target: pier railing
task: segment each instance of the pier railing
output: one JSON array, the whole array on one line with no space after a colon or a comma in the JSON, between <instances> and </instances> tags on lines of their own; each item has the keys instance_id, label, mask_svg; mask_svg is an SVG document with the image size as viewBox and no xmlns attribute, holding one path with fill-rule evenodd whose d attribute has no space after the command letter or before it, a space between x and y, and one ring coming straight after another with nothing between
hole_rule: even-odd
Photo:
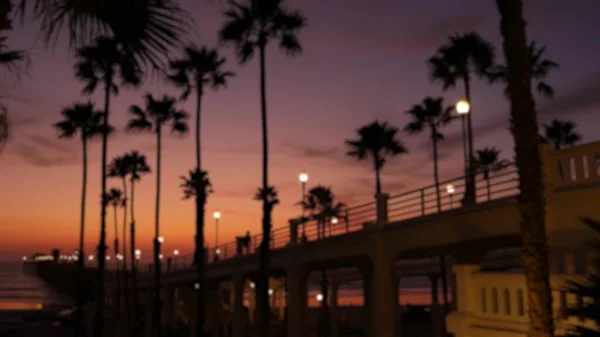
<instances>
[{"instance_id":1,"label":"pier railing","mask_svg":"<svg viewBox=\"0 0 600 337\"><path fill-rule=\"evenodd\" d=\"M271 233L270 248L274 250L293 244L301 244L305 242L320 240L362 230L371 226L402 221L423 216L444 212L463 207L462 201L465 191L465 177L460 177L444 181L436 185L431 185L395 195L383 197L384 201L378 200L346 208L340 217L323 225L313 220L298 224L296 228L289 226L274 228ZM519 191L519 183L516 167L512 164L507 164L488 173L486 178L481 171L476 176L475 186L476 196L476 204L517 195ZM238 256L258 253L262 237L261 233L247 238L247 245L238 248L238 241L230 242L206 249L206 263L215 263ZM193 264L193 254L177 257L172 263L172 269L187 268ZM439 192L439 205L437 195L436 188Z\"/></svg>"}]
</instances>

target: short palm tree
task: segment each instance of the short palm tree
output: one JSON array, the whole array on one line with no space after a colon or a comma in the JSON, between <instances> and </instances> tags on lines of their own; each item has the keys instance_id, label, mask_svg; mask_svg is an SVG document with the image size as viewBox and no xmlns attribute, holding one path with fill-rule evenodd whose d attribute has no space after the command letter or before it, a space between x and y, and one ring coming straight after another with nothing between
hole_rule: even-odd
<instances>
[{"instance_id":1,"label":"short palm tree","mask_svg":"<svg viewBox=\"0 0 600 337\"><path fill-rule=\"evenodd\" d=\"M487 200L491 200L491 196L490 175L493 173L506 168L507 164L508 164L506 160L501 160L499 157L501 151L493 147L487 147L477 151L474 159L475 167L477 172L482 174L484 179L486 180Z\"/></svg>"},{"instance_id":2,"label":"short palm tree","mask_svg":"<svg viewBox=\"0 0 600 337\"><path fill-rule=\"evenodd\" d=\"M562 149L566 147L571 147L576 145L580 142L582 138L580 134L576 131L576 124L570 121L563 121L555 119L548 124L542 124L544 130L544 134L542 137L545 142L551 145L558 150Z\"/></svg>"},{"instance_id":3,"label":"short palm tree","mask_svg":"<svg viewBox=\"0 0 600 337\"><path fill-rule=\"evenodd\" d=\"M134 201L135 201L135 182L140 180L142 176L151 172L145 156L137 151L133 151L122 156L122 159L125 171L128 172L130 184L130 204L128 205L130 212L131 223L130 224L130 246L131 272L131 280L132 288L131 292L133 300L133 312L134 324L133 335L135 336L141 327L139 326L140 322L140 313L137 282L137 266L136 245L136 229Z\"/></svg>"},{"instance_id":4,"label":"short palm tree","mask_svg":"<svg viewBox=\"0 0 600 337\"><path fill-rule=\"evenodd\" d=\"M118 87L115 81L120 77L122 84L136 86L140 84L140 72L131 54L125 51L117 41L103 36L95 40L93 44L79 48L77 52L75 70L78 79L85 83L84 93L90 94L96 91L99 84L104 88L104 123L105 129L109 124L110 100L112 94L118 94ZM104 317L104 297L105 287L104 280L106 248L106 206L101 201L100 241L98 245L98 286L96 299L97 303L94 333L96 337L103 337ZM101 197L107 192L107 178L106 173L107 161L108 135L104 134L102 138L101 177Z\"/></svg>"},{"instance_id":5,"label":"short palm tree","mask_svg":"<svg viewBox=\"0 0 600 337\"><path fill-rule=\"evenodd\" d=\"M551 71L559 68L559 64L546 58L545 55L546 47L544 46L538 48L535 41L532 41L528 47L529 58L532 70L532 80L536 82L536 91L541 95L547 98L553 98L554 94L554 88L544 81ZM490 78L493 82L498 81L507 82L507 70L505 65L498 65L493 67ZM508 86L505 91L506 95L509 96Z\"/></svg>"},{"instance_id":6,"label":"short palm tree","mask_svg":"<svg viewBox=\"0 0 600 337\"><path fill-rule=\"evenodd\" d=\"M466 156L468 163L466 173L466 186L464 199L464 203L471 203L475 201L475 183L473 166L471 161L473 154L472 110L471 89L472 80L475 75L481 78L489 78L490 71L495 62L494 50L492 45L474 32L461 34L457 34L450 36L447 43L439 48L434 56L428 60L431 78L435 82L441 82L443 89L446 90L455 87L458 82L462 82L465 93L465 98L471 105L471 109L466 118L468 141L468 153Z\"/></svg>"},{"instance_id":7,"label":"short palm tree","mask_svg":"<svg viewBox=\"0 0 600 337\"><path fill-rule=\"evenodd\" d=\"M354 140L346 140L345 142L349 149L346 155L356 158L361 161L370 158L373 162L374 169L376 174L376 196L382 195L381 180L380 175L381 171L388 159L409 152L398 137L398 129L386 122L381 123L377 120L356 130L358 138Z\"/></svg>"},{"instance_id":8,"label":"short palm tree","mask_svg":"<svg viewBox=\"0 0 600 337\"><path fill-rule=\"evenodd\" d=\"M118 213L117 211L119 207L121 207L123 203L123 199L124 195L122 191L116 188L111 188L105 196L105 202L113 207L114 221L114 251L116 267L116 294L115 299L116 305L115 316L118 321L120 317L121 303L120 297L121 293L121 282L119 266L119 250L118 227L118 221L117 217Z\"/></svg>"},{"instance_id":9,"label":"short palm tree","mask_svg":"<svg viewBox=\"0 0 600 337\"><path fill-rule=\"evenodd\" d=\"M164 62L165 56L174 48L180 45L184 35L189 31L191 20L188 14L183 11L176 0L20 0L19 11L23 16L31 6L34 19L40 20L41 33L46 43L53 43L63 31L62 28L66 26L70 46L79 46L88 44L100 36L110 36L124 46L128 53L132 54L139 64L146 64L160 68Z\"/></svg>"},{"instance_id":10,"label":"short palm tree","mask_svg":"<svg viewBox=\"0 0 600 337\"><path fill-rule=\"evenodd\" d=\"M452 112L454 107L445 107L443 104L443 98L438 98L426 97L421 104L415 105L405 113L411 117L411 121L405 126L405 130L410 134L414 134L419 133L427 129L429 132L433 147L434 180L436 188L437 210L441 212L441 202L438 169L438 142L443 140L444 136L440 131L440 129L450 123L453 119Z\"/></svg>"},{"instance_id":11,"label":"short palm tree","mask_svg":"<svg viewBox=\"0 0 600 337\"><path fill-rule=\"evenodd\" d=\"M83 316L81 314L84 302L84 293L83 278L85 255L84 245L85 229L85 210L87 190L88 142L91 138L108 133L103 129L107 126L103 123L104 118L103 113L95 110L92 103L81 104L76 102L73 106L63 109L61 113L63 120L53 125L58 130L60 138L72 138L76 136L80 137L82 144L82 188L80 212L80 227L78 252L77 295L77 304L76 331L80 333L81 329Z\"/></svg>"},{"instance_id":12,"label":"short palm tree","mask_svg":"<svg viewBox=\"0 0 600 337\"><path fill-rule=\"evenodd\" d=\"M306 19L300 11L286 8L284 0L245 0L235 1L229 1L230 7L224 14L226 21L219 33L220 40L226 43L232 43L235 47L240 63L244 64L251 60L257 48L259 53L260 63L260 78L263 164L262 190L266 191L271 187L268 182L268 142L266 88L266 49L269 42L275 41L283 52L289 55L297 55L302 49L296 33L306 25ZM266 336L268 332L269 307L268 288L268 273L270 233L265 230L271 227L271 214L267 212L269 202L266 198L268 193L263 193L263 222L262 226L263 234L260 253L261 275L258 285L259 312L261 312L259 324L259 336Z\"/></svg>"},{"instance_id":13,"label":"short palm tree","mask_svg":"<svg viewBox=\"0 0 600 337\"><path fill-rule=\"evenodd\" d=\"M129 111L132 115L132 119L128 122L127 131L146 131L156 133L157 150L156 163L156 193L155 216L154 259L154 272L155 280L153 315L154 332L159 335L161 327L160 286L160 268L161 264L160 257L160 211L161 169L162 133L163 128L167 128L174 134L182 135L188 133L188 126L186 121L188 117L186 111L176 109L176 99L165 95L160 101L156 99L150 94L145 95L145 109L135 105L131 106Z\"/></svg>"},{"instance_id":14,"label":"short palm tree","mask_svg":"<svg viewBox=\"0 0 600 337\"><path fill-rule=\"evenodd\" d=\"M520 226L523 245L523 253L521 257L524 265L527 287L529 326L528 337L552 337L554 333L554 322L552 308L552 290L549 280L548 245L545 224L545 204L542 162L539 147L537 114L531 89L532 72L530 67L522 0L495 0L501 17L500 27L503 40L503 47L507 70L506 74L509 96L511 104L510 109L511 132L515 143L515 160L519 176L520 194L518 200L519 208L521 213Z\"/></svg>"},{"instance_id":15,"label":"short palm tree","mask_svg":"<svg viewBox=\"0 0 600 337\"><path fill-rule=\"evenodd\" d=\"M122 236L122 252L123 257L121 265L123 277L123 288L128 289L129 281L127 271L127 203L128 199L127 184L127 178L130 173L130 165L126 156L116 156L107 167L107 176L111 178L117 178L121 179L122 185L123 196L121 200L121 206L123 209ZM125 312L129 313L129 297L125 295Z\"/></svg>"}]
</instances>

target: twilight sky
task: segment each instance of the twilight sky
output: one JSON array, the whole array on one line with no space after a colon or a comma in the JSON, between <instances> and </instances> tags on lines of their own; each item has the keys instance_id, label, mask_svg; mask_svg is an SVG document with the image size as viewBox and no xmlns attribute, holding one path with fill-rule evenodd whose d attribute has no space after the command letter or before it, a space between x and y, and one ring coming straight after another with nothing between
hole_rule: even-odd
<instances>
[{"instance_id":1,"label":"twilight sky","mask_svg":"<svg viewBox=\"0 0 600 337\"><path fill-rule=\"evenodd\" d=\"M279 191L281 203L274 212L274 227L286 226L288 217L297 216L301 189L296 176L304 169L310 174L309 185L322 184L332 186L339 199L350 205L370 199L374 192L374 176L369 163L357 163L345 157L343 140L352 137L356 128L377 118L403 128L407 121L404 111L427 96L444 96L450 105L461 97L462 88L444 93L439 86L430 83L425 60L455 31L475 30L496 46L498 61L503 63L499 31L499 17L493 0L436 1L348 0L289 0L289 6L302 8L310 23L300 36L304 49L301 57L287 58L273 46L267 54L268 98L271 149L270 178ZM58 248L71 251L77 245L81 180L80 143L76 140L58 140L51 124L58 120L60 109L75 102L88 100L81 93L82 85L73 78L73 58L61 40L53 50L47 50L37 36L38 25L27 21L24 26L17 24L8 41L11 47L28 49L33 62L28 75L18 80L7 74L0 79L0 97L9 107L13 125L13 136L0 159L0 260L14 259L24 254ZM207 211L221 210L220 243L231 241L236 234L259 234L261 205L251 198L260 183L260 118L257 59L244 66L238 66L230 48L223 47L230 68L238 74L224 91L207 93L204 101L203 130L203 159L215 189L208 202ZM578 123L586 141L596 141L600 107L600 42L599 1L527 0L528 37L548 46L547 55L562 66L547 79L556 88L556 98L551 102L540 99L538 106L542 123L553 118L571 119ZM161 227L167 253L178 247L184 254L191 253L194 229L194 202L181 200L180 179L193 165L193 134L181 139L165 137L163 154ZM475 148L497 146L506 158L512 157L512 139L508 131L508 104L502 94L502 86L477 81L472 94L475 129ZM393 159L383 171L384 191L394 194L432 183L431 151L426 135L409 136L403 133L402 137L411 154ZM111 105L111 123L121 130L109 140L109 158L136 149L146 154L151 166L155 166L155 145L152 135L125 134L121 131L126 122L128 105L141 103L144 92L178 95L177 90L165 82L149 81L138 91L123 90ZM198 44L216 45L216 33L222 23L223 1L184 0L182 5L194 15L198 30L188 38ZM96 245L99 229L100 141L91 144L87 216L86 244L88 252ZM136 204L139 243L143 252L150 252L154 211L154 174L143 178L137 189ZM441 180L457 177L461 172L460 128L458 123L444 129L447 139L441 148ZM208 216L206 232L209 245L214 243L214 222ZM180 105L193 114L194 100ZM113 238L113 224L109 216L109 247ZM103 101L96 95L92 98L100 108ZM119 181L113 181L110 186L120 187Z\"/></svg>"}]
</instances>

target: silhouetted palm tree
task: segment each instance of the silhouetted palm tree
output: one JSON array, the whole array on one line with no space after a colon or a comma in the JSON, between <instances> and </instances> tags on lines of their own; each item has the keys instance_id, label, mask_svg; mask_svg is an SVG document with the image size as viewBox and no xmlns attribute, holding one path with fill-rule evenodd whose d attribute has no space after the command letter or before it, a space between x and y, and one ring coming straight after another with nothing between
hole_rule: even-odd
<instances>
[{"instance_id":1,"label":"silhouetted palm tree","mask_svg":"<svg viewBox=\"0 0 600 337\"><path fill-rule=\"evenodd\" d=\"M528 45L528 50L532 72L532 80L536 81L536 89L539 94L547 98L553 98L554 94L554 88L544 81L552 70L559 68L559 64L550 60L545 58L546 47L544 46L538 48L535 41L533 41ZM502 65L498 65L493 67L490 78L492 82L497 81L507 82L506 73L506 66ZM505 93L508 97L509 94L507 86Z\"/></svg>"},{"instance_id":2,"label":"silhouetted palm tree","mask_svg":"<svg viewBox=\"0 0 600 337\"><path fill-rule=\"evenodd\" d=\"M87 169L88 159L87 144L90 139L101 134L106 134L111 130L106 130L107 125L103 123L104 117L103 113L94 109L94 105L90 103L83 104L77 103L72 106L64 109L61 112L63 120L53 125L58 130L60 138L71 138L78 136L82 143L82 188L80 212L80 227L78 253L77 292L76 331L76 333L80 333L83 319L82 313L85 295L84 290L83 279L85 255L84 247L85 227L85 209L87 190Z\"/></svg>"},{"instance_id":3,"label":"silhouetted palm tree","mask_svg":"<svg viewBox=\"0 0 600 337\"><path fill-rule=\"evenodd\" d=\"M122 182L122 186L123 196L121 200L121 206L123 209L122 236L123 246L122 244L123 257L121 267L122 265L123 281L123 288L128 290L129 280L127 272L127 203L128 199L127 184L127 178L130 173L130 164L126 155L115 157L108 166L107 172L107 176L113 178L120 178ZM130 313L129 296L124 296L125 304L125 313Z\"/></svg>"},{"instance_id":4,"label":"silhouetted palm tree","mask_svg":"<svg viewBox=\"0 0 600 337\"><path fill-rule=\"evenodd\" d=\"M135 253L136 249L136 239L135 235L136 231L135 212L134 204L135 188L135 182L140 180L142 175L147 174L151 172L149 165L147 163L145 155L141 154L137 151L133 151L122 156L126 172L128 172L130 183L130 202L129 207L131 220L130 227L130 246L131 272L132 289L131 292L133 299L133 307L134 329L133 331L134 335L140 330L140 313L137 282L137 258Z\"/></svg>"},{"instance_id":5,"label":"silhouetted palm tree","mask_svg":"<svg viewBox=\"0 0 600 337\"><path fill-rule=\"evenodd\" d=\"M104 37L100 37L91 45L79 48L77 52L77 62L75 66L76 77L85 83L84 93L92 94L99 85L103 86L104 92L104 124L108 125L109 121L110 101L111 93L118 95L118 87L115 82L119 76L123 85L131 85L136 86L140 84L140 72L131 55L127 52L114 40ZM106 207L102 204L101 211L101 220L100 241L98 247L98 288L96 316L94 332L96 337L101 337L103 333L104 319L103 315L105 286L104 281L106 246ZM102 136L101 177L101 197L106 193L107 142L108 138L106 134Z\"/></svg>"},{"instance_id":6,"label":"silhouetted palm tree","mask_svg":"<svg viewBox=\"0 0 600 337\"><path fill-rule=\"evenodd\" d=\"M576 145L580 142L582 138L580 134L576 130L576 124L570 121L563 121L555 119L548 124L542 124L544 130L544 134L542 137L545 142L551 145L558 150L567 147L571 147Z\"/></svg>"},{"instance_id":7,"label":"silhouetted palm tree","mask_svg":"<svg viewBox=\"0 0 600 337\"><path fill-rule=\"evenodd\" d=\"M25 65L26 66L30 64L30 59L24 50L7 50L7 47L4 42L6 39L6 37L0 37L0 65L6 69L11 72L15 72L19 70L21 65Z\"/></svg>"},{"instance_id":8,"label":"silhouetted palm tree","mask_svg":"<svg viewBox=\"0 0 600 337\"><path fill-rule=\"evenodd\" d=\"M398 137L398 129L386 122L381 123L377 120L356 130L358 138L355 140L345 140L346 144L349 148L347 155L356 158L361 161L370 158L373 162L374 168L376 175L376 196L382 195L380 173L388 158L407 153L407 150Z\"/></svg>"},{"instance_id":9,"label":"silhouetted palm tree","mask_svg":"<svg viewBox=\"0 0 600 337\"><path fill-rule=\"evenodd\" d=\"M235 44L240 63L247 63L252 57L258 47L260 63L261 117L262 125L263 167L262 190L266 191L271 187L268 182L268 142L267 119L266 86L266 48L269 42L276 41L281 49L288 55L298 54L301 50L301 46L297 36L298 31L306 25L306 19L299 10L290 10L284 7L284 0L247 0L235 1L229 1L230 7L224 14L227 20L219 34L221 41ZM259 317L259 335L265 337L268 333L269 316L268 281L268 272L270 232L265 231L271 227L271 214L266 212L269 208L268 205L267 194L263 192L263 222L262 227L263 233L260 256L260 272L261 278L258 283Z\"/></svg>"},{"instance_id":10,"label":"silhouetted palm tree","mask_svg":"<svg viewBox=\"0 0 600 337\"><path fill-rule=\"evenodd\" d=\"M413 119L405 126L405 130L410 134L419 133L426 129L429 131L433 146L434 181L436 187L437 209L439 213L441 210L441 204L438 169L438 142L444 139L444 135L440 132L440 128L450 123L453 119L452 112L454 107L444 107L443 102L443 98L438 98L426 97L421 104L415 105L405 113Z\"/></svg>"},{"instance_id":11,"label":"silhouetted palm tree","mask_svg":"<svg viewBox=\"0 0 600 337\"><path fill-rule=\"evenodd\" d=\"M495 62L494 50L492 45L473 32L462 34L456 34L449 37L447 44L439 47L435 55L428 60L432 80L441 82L444 90L452 88L456 86L457 82L463 82L465 93L465 98L471 105L471 109L466 118L468 134L468 153L467 158L468 162L466 176L466 186L464 200L465 203L471 203L475 201L475 185L473 165L469 158L473 153L472 113L471 86L472 79L474 75L484 78L489 78L490 71Z\"/></svg>"},{"instance_id":12,"label":"silhouetted palm tree","mask_svg":"<svg viewBox=\"0 0 600 337\"><path fill-rule=\"evenodd\" d=\"M156 100L150 93L145 96L145 109L135 105L131 106L129 111L133 116L126 127L128 131L135 130L152 132L156 134L157 149L156 166L156 194L155 217L154 257L155 285L153 315L152 319L155 333L160 334L161 325L160 292L160 269L161 265L160 256L160 217L161 161L162 139L162 130L166 127L174 134L182 135L188 133L188 126L186 121L188 117L187 113L182 110L177 110L176 105L176 99L171 97L165 96L160 100ZM167 123L171 125L166 126Z\"/></svg>"},{"instance_id":13,"label":"silhouetted palm tree","mask_svg":"<svg viewBox=\"0 0 600 337\"><path fill-rule=\"evenodd\" d=\"M487 147L480 150L477 150L475 156L474 160L475 166L477 172L482 173L483 177L486 181L487 196L487 200L491 200L490 174L497 171L504 169L508 165L507 161L499 159L500 151L493 147Z\"/></svg>"},{"instance_id":14,"label":"silhouetted palm tree","mask_svg":"<svg viewBox=\"0 0 600 337\"><path fill-rule=\"evenodd\" d=\"M34 19L40 19L41 33L46 43L54 43L63 32L66 25L69 45L77 47L88 44L100 36L110 36L120 43L136 59L136 63L161 67L166 55L173 49L180 45L183 35L187 33L191 27L191 19L188 13L181 9L177 1L172 0L21 0L19 10L22 16L31 6Z\"/></svg>"},{"instance_id":15,"label":"silhouetted palm tree","mask_svg":"<svg viewBox=\"0 0 600 337\"><path fill-rule=\"evenodd\" d=\"M116 267L116 294L115 299L116 305L115 316L118 322L119 318L120 320L121 302L120 298L121 292L121 283L119 265L119 247L118 230L117 209L122 206L124 196L122 191L116 188L112 188L106 193L105 198L106 202L113 207L114 217L114 251Z\"/></svg>"},{"instance_id":16,"label":"silhouetted palm tree","mask_svg":"<svg viewBox=\"0 0 600 337\"><path fill-rule=\"evenodd\" d=\"M185 55L181 58L170 63L171 72L169 79L179 88L183 89L182 99L187 99L194 90L196 97L196 128L195 132L196 142L196 171L191 172L202 172L206 177L208 173L202 170L201 159L201 105L205 86L210 86L215 90L225 86L229 77L234 76L233 72L221 70L226 60L220 56L216 50L211 50L205 47L199 48L191 46L185 48ZM207 188L202 183L204 179L191 181L201 184L195 187L196 205L196 236L194 260L198 281L201 289L205 289L203 272L204 268L204 220ZM203 327L205 303L204 291L198 291L197 327Z\"/></svg>"},{"instance_id":17,"label":"silhouetted palm tree","mask_svg":"<svg viewBox=\"0 0 600 337\"><path fill-rule=\"evenodd\" d=\"M516 161L519 176L520 194L518 200L521 216L520 225L523 244L522 260L524 265L528 292L528 313L530 324L527 337L552 337L554 333L554 326L552 306L552 290L549 280L549 273L547 236L545 226L545 205L542 163L539 150L537 114L531 90L532 69L531 68L523 15L523 0L496 0L501 19L501 32L503 39L503 46L507 69L506 75L510 100L511 131L514 137Z\"/></svg>"}]
</instances>

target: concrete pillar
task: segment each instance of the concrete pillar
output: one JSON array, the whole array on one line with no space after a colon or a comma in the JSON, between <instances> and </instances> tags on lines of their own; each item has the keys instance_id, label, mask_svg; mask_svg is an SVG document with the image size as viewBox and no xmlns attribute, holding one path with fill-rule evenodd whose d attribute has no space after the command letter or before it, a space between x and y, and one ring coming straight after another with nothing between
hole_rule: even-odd
<instances>
[{"instance_id":1,"label":"concrete pillar","mask_svg":"<svg viewBox=\"0 0 600 337\"><path fill-rule=\"evenodd\" d=\"M388 203L389 195L387 194L381 194L376 196L376 198L377 224L380 225L384 224L388 222Z\"/></svg>"},{"instance_id":2,"label":"concrete pillar","mask_svg":"<svg viewBox=\"0 0 600 337\"><path fill-rule=\"evenodd\" d=\"M458 264L453 266L453 272L455 276L456 282L454 286L456 290L456 311L464 313L468 313L472 312L476 305L474 299L475 293L480 290L473 288L472 274L480 270L480 265L472 265Z\"/></svg>"},{"instance_id":3,"label":"concrete pillar","mask_svg":"<svg viewBox=\"0 0 600 337\"><path fill-rule=\"evenodd\" d=\"M338 294L340 283L335 280L335 273L332 278L331 286L330 309L331 337L340 337L340 325L339 327L340 320L338 306Z\"/></svg>"},{"instance_id":4,"label":"concrete pillar","mask_svg":"<svg viewBox=\"0 0 600 337\"><path fill-rule=\"evenodd\" d=\"M185 298L186 304L189 300L190 305L189 306L189 310L185 310L188 317L189 337L196 337L196 332L199 327L197 327L198 305L197 296L196 292L198 291L193 284L190 288L183 288L186 290L186 294L190 297Z\"/></svg>"},{"instance_id":5,"label":"concrete pillar","mask_svg":"<svg viewBox=\"0 0 600 337\"><path fill-rule=\"evenodd\" d=\"M233 299L232 303L233 307L232 330L232 337L243 337L245 332L244 327L244 308L243 304L244 296L244 288L245 280L244 275L240 273L235 273L233 281Z\"/></svg>"},{"instance_id":6,"label":"concrete pillar","mask_svg":"<svg viewBox=\"0 0 600 337\"><path fill-rule=\"evenodd\" d=\"M298 227L301 222L299 219L289 219L290 239L289 245L294 245L298 243Z\"/></svg>"},{"instance_id":7,"label":"concrete pillar","mask_svg":"<svg viewBox=\"0 0 600 337\"><path fill-rule=\"evenodd\" d=\"M432 275L428 275L430 282L432 301L431 310L430 308L432 327L432 337L443 337L443 324L441 316L441 312L438 297L439 299L438 288L438 282L439 276L435 274L430 274Z\"/></svg>"},{"instance_id":8,"label":"concrete pillar","mask_svg":"<svg viewBox=\"0 0 600 337\"><path fill-rule=\"evenodd\" d=\"M396 332L396 312L398 295L394 272L394 264L392 259L385 256L384 252L380 251L378 246L378 250L374 257L371 268L365 268L362 270L364 277L365 305L368 312L368 336L375 337L397 337Z\"/></svg>"},{"instance_id":9,"label":"concrete pillar","mask_svg":"<svg viewBox=\"0 0 600 337\"><path fill-rule=\"evenodd\" d=\"M285 289L284 285L282 285L277 288L277 292L278 296L277 298L278 306L277 305L278 311L278 317L280 321L284 321L285 311Z\"/></svg>"},{"instance_id":10,"label":"concrete pillar","mask_svg":"<svg viewBox=\"0 0 600 337\"><path fill-rule=\"evenodd\" d=\"M220 337L221 309L220 296L218 284L215 284L209 291L207 305L210 309L209 310L211 313L211 322L210 327L211 325L210 331L212 337Z\"/></svg>"},{"instance_id":11,"label":"concrete pillar","mask_svg":"<svg viewBox=\"0 0 600 337\"><path fill-rule=\"evenodd\" d=\"M307 295L307 277L308 275L307 271L303 268L296 265L292 265L287 268L287 282L289 298L287 320L287 337L304 337L308 336L307 311L307 306L308 302Z\"/></svg>"}]
</instances>

